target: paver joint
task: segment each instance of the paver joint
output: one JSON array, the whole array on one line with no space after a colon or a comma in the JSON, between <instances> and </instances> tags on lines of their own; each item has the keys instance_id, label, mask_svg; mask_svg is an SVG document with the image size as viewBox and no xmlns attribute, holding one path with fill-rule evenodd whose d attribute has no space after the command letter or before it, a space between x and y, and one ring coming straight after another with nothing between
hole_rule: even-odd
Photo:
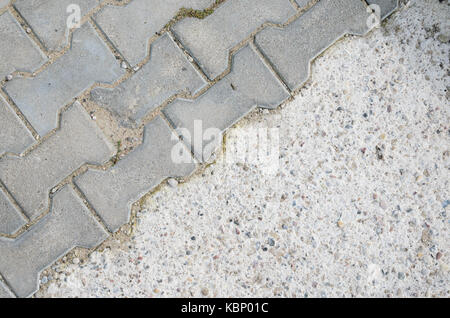
<instances>
[{"instance_id":1,"label":"paver joint","mask_svg":"<svg viewBox=\"0 0 450 318\"><path fill-rule=\"evenodd\" d=\"M198 164L207 160L219 145L222 134L255 107L274 109L289 98L308 79L310 64L321 53L345 35L363 35L370 31L373 13L368 5L380 5L380 17L385 18L397 8L398 0L295 0L234 0L154 1L134 0L121 4L98 0L1 0L0 6L0 297L27 297L39 290L38 278L41 272L75 247L94 248L129 221L131 205L168 178L186 177L194 172ZM116 143L90 112L92 105L103 111L120 129L144 131L141 142L111 163L110 159L120 150L112 146ZM209 140L193 141L188 137L196 134L196 124L200 120L203 130L216 129L219 134L213 147L206 147ZM168 24L183 6L206 12L203 17L187 17ZM185 159L182 163L174 160L174 150L181 146L180 139L184 145ZM68 27L67 21L76 21L80 25ZM79 9L79 16L69 19Z\"/></svg>"}]
</instances>

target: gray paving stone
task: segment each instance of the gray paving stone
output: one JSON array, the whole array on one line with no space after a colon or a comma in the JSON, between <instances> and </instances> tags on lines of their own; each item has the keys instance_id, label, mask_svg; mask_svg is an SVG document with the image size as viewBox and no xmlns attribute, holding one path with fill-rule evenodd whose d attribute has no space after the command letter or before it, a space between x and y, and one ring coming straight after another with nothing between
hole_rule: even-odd
<instances>
[{"instance_id":1,"label":"gray paving stone","mask_svg":"<svg viewBox=\"0 0 450 318\"><path fill-rule=\"evenodd\" d=\"M79 5L81 17L85 15L102 1L100 0L18 0L13 4L16 9L27 22L41 41L44 46L50 51L59 50L68 44L68 37L69 31L67 27L67 22L72 12L66 12L69 5L74 4Z\"/></svg>"},{"instance_id":2,"label":"gray paving stone","mask_svg":"<svg viewBox=\"0 0 450 318\"><path fill-rule=\"evenodd\" d=\"M173 0L169 1L165 0L150 1L146 0L135 0L124 6L115 6L109 5L102 9L94 19L115 46L127 60L130 64L135 65L142 61L148 54L148 45L150 38L163 28L176 14L180 8L184 7L196 9L204 9L213 4L214 0Z\"/></svg>"},{"instance_id":3,"label":"gray paving stone","mask_svg":"<svg viewBox=\"0 0 450 318\"><path fill-rule=\"evenodd\" d=\"M259 27L266 22L270 22L280 24L285 22L296 13L294 8L289 0L260 0L256 2L253 0L228 0L216 10L213 14L202 20L192 18L188 18L181 21L174 26L173 30L179 39L197 60L198 62L210 79L213 79L224 72L228 66L229 50L247 38Z\"/></svg>"},{"instance_id":4,"label":"gray paving stone","mask_svg":"<svg viewBox=\"0 0 450 318\"><path fill-rule=\"evenodd\" d=\"M368 15L367 7L362 1L348 0L322 0L302 15L295 21L284 28L269 27L265 29L256 36L256 43L263 52L274 65L276 69L286 82L291 89L297 89L308 79L311 61L344 35L348 34L363 35L368 31L367 22Z\"/></svg>"},{"instance_id":5,"label":"gray paving stone","mask_svg":"<svg viewBox=\"0 0 450 318\"><path fill-rule=\"evenodd\" d=\"M94 89L91 93L92 100L124 119L129 119L133 122L139 122L141 118L161 104L167 99L177 93L188 92L194 94L200 89L206 85L206 83L196 70L189 62L170 36L167 33L151 45L151 60L136 74L115 89L101 88Z\"/></svg>"},{"instance_id":6,"label":"gray paving stone","mask_svg":"<svg viewBox=\"0 0 450 318\"><path fill-rule=\"evenodd\" d=\"M66 177L85 163L101 164L110 159L114 152L112 147L104 138L100 131L79 103L76 103L61 115L61 129L24 157L6 156L0 159L0 179L28 217L32 220L47 210L49 191Z\"/></svg>"},{"instance_id":7,"label":"gray paving stone","mask_svg":"<svg viewBox=\"0 0 450 318\"><path fill-rule=\"evenodd\" d=\"M28 231L14 240L0 238L0 272L16 294L20 297L26 297L38 290L38 277L39 273L75 247L92 248L100 244L108 235L86 207L70 186L66 186L54 195L51 212L42 219Z\"/></svg>"},{"instance_id":8,"label":"gray paving stone","mask_svg":"<svg viewBox=\"0 0 450 318\"><path fill-rule=\"evenodd\" d=\"M11 298L15 298L15 297L4 284L0 281L0 299Z\"/></svg>"},{"instance_id":9,"label":"gray paving stone","mask_svg":"<svg viewBox=\"0 0 450 318\"><path fill-rule=\"evenodd\" d=\"M13 234L26 224L26 220L23 217L11 203L1 188L0 189L0 234L7 235L11 235Z\"/></svg>"},{"instance_id":10,"label":"gray paving stone","mask_svg":"<svg viewBox=\"0 0 450 318\"><path fill-rule=\"evenodd\" d=\"M5 90L38 133L42 136L48 133L57 126L59 110L96 82L111 83L118 79L124 72L115 58L90 24L86 23L81 28L74 32L71 49L40 73L34 78L19 78L6 83Z\"/></svg>"},{"instance_id":11,"label":"gray paving stone","mask_svg":"<svg viewBox=\"0 0 450 318\"><path fill-rule=\"evenodd\" d=\"M162 117L158 117L146 125L143 144L113 167L107 171L91 170L76 178L75 182L85 195L90 203L111 231L115 231L129 221L131 205L159 184L168 177L180 177L190 175L195 169L195 165L191 163L177 163L172 160L172 152L178 140Z\"/></svg>"},{"instance_id":12,"label":"gray paving stone","mask_svg":"<svg viewBox=\"0 0 450 318\"><path fill-rule=\"evenodd\" d=\"M233 58L231 73L225 77L196 100L190 100L178 99L162 110L177 130L182 129L181 133L199 161L207 161L216 146L203 135L210 129L217 129L223 132L257 106L271 109L275 108L288 98L289 94L261 60L252 46L247 45L236 53ZM200 130L196 121L202 121Z\"/></svg>"},{"instance_id":13,"label":"gray paving stone","mask_svg":"<svg viewBox=\"0 0 450 318\"><path fill-rule=\"evenodd\" d=\"M298 4L300 8L303 8L307 6L310 1L311 3L311 0L295 0L297 4Z\"/></svg>"},{"instance_id":14,"label":"gray paving stone","mask_svg":"<svg viewBox=\"0 0 450 318\"><path fill-rule=\"evenodd\" d=\"M0 96L0 156L6 152L9 152L17 154L21 153L29 146L34 142L34 140L31 134L22 122L3 98L4 97Z\"/></svg>"},{"instance_id":15,"label":"gray paving stone","mask_svg":"<svg viewBox=\"0 0 450 318\"><path fill-rule=\"evenodd\" d=\"M398 7L398 0L367 0L367 2L369 5L374 4L379 5L381 9L381 16L383 19L385 18L395 11Z\"/></svg>"},{"instance_id":16,"label":"gray paving stone","mask_svg":"<svg viewBox=\"0 0 450 318\"><path fill-rule=\"evenodd\" d=\"M9 74L15 71L33 72L33 71L41 66L46 60L45 56L26 34L19 24L8 11L7 11L0 15L0 78L3 79Z\"/></svg>"},{"instance_id":17,"label":"gray paving stone","mask_svg":"<svg viewBox=\"0 0 450 318\"><path fill-rule=\"evenodd\" d=\"M0 10L4 9L8 4L9 4L10 0L0 0Z\"/></svg>"}]
</instances>

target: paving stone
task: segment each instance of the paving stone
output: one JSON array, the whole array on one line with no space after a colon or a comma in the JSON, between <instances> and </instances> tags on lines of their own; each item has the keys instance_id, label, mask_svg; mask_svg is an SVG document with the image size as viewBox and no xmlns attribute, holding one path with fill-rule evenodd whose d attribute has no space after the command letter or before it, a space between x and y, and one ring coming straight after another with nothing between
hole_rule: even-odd
<instances>
[{"instance_id":1,"label":"paving stone","mask_svg":"<svg viewBox=\"0 0 450 318\"><path fill-rule=\"evenodd\" d=\"M311 0L295 0L299 7L302 8L306 7Z\"/></svg>"},{"instance_id":2,"label":"paving stone","mask_svg":"<svg viewBox=\"0 0 450 318\"><path fill-rule=\"evenodd\" d=\"M100 244L108 235L86 207L70 186L66 186L54 195L51 211L27 232L13 240L0 237L0 272L16 294L20 297L26 297L38 290L38 274L75 247L92 248Z\"/></svg>"},{"instance_id":3,"label":"paving stone","mask_svg":"<svg viewBox=\"0 0 450 318\"><path fill-rule=\"evenodd\" d=\"M15 71L33 72L33 71L41 66L46 60L45 56L26 34L19 24L8 11L7 11L0 15L0 79L4 79L9 74Z\"/></svg>"},{"instance_id":4,"label":"paving stone","mask_svg":"<svg viewBox=\"0 0 450 318\"><path fill-rule=\"evenodd\" d=\"M309 76L310 62L340 38L347 34L363 35L368 31L367 22L368 16L367 7L362 1L348 0L334 1L336 0L322 0L302 15L296 20L284 28L271 27L265 29L256 36L256 43L258 46L274 65L276 69L283 78L289 87L293 90L298 88L305 83Z\"/></svg>"},{"instance_id":5,"label":"paving stone","mask_svg":"<svg viewBox=\"0 0 450 318\"><path fill-rule=\"evenodd\" d=\"M68 44L69 29L67 27L67 21L74 21L71 17L73 11L68 9L71 4L75 4L79 6L80 10L80 18L85 15L99 4L101 0L18 0L13 4L16 9L31 27L46 48L51 51L60 50Z\"/></svg>"},{"instance_id":6,"label":"paving stone","mask_svg":"<svg viewBox=\"0 0 450 318\"><path fill-rule=\"evenodd\" d=\"M0 187L0 234L7 235L11 235L13 234L26 224L26 221L20 213L11 203L6 195Z\"/></svg>"},{"instance_id":7,"label":"paving stone","mask_svg":"<svg viewBox=\"0 0 450 318\"><path fill-rule=\"evenodd\" d=\"M148 45L150 38L158 32L176 15L180 8L184 7L196 9L204 9L213 4L214 0L173 0L169 1L165 0L154 1L142 0L135 0L124 6L118 6L108 5L99 12L94 19L115 46L127 60L130 64L135 65L142 61L148 54Z\"/></svg>"},{"instance_id":8,"label":"paving stone","mask_svg":"<svg viewBox=\"0 0 450 318\"><path fill-rule=\"evenodd\" d=\"M0 156L6 152L9 152L17 154L21 153L29 146L34 142L34 140L31 134L22 122L3 98L1 95L0 98Z\"/></svg>"},{"instance_id":9,"label":"paving stone","mask_svg":"<svg viewBox=\"0 0 450 318\"><path fill-rule=\"evenodd\" d=\"M380 6L381 10L381 16L383 19L385 18L395 11L398 7L398 0L366 0L369 5L375 4Z\"/></svg>"},{"instance_id":10,"label":"paving stone","mask_svg":"<svg viewBox=\"0 0 450 318\"><path fill-rule=\"evenodd\" d=\"M0 0L0 10L4 9L8 4L9 4L10 0Z\"/></svg>"},{"instance_id":11,"label":"paving stone","mask_svg":"<svg viewBox=\"0 0 450 318\"><path fill-rule=\"evenodd\" d=\"M168 177L180 177L190 175L195 169L195 165L191 163L179 163L172 161L172 151L179 141L170 129L166 122L160 117L156 117L153 121L146 125L144 135L143 144L107 171L91 170L76 178L75 182L87 198L90 203L111 231L115 231L129 221L131 205L159 184Z\"/></svg>"},{"instance_id":12,"label":"paving stone","mask_svg":"<svg viewBox=\"0 0 450 318\"><path fill-rule=\"evenodd\" d=\"M66 177L85 163L100 165L110 159L114 152L112 147L104 138L100 131L79 103L75 104L62 114L60 130L34 149L24 157L6 156L0 159L0 179L28 217L32 220L47 210L49 191Z\"/></svg>"},{"instance_id":13,"label":"paving stone","mask_svg":"<svg viewBox=\"0 0 450 318\"><path fill-rule=\"evenodd\" d=\"M0 281L0 299L11 298L15 298L15 297L4 284Z\"/></svg>"},{"instance_id":14,"label":"paving stone","mask_svg":"<svg viewBox=\"0 0 450 318\"><path fill-rule=\"evenodd\" d=\"M210 141L207 135L215 129L223 132L257 106L271 109L275 108L288 98L289 94L261 60L252 46L247 45L236 53L233 58L231 73L224 78L195 100L178 99L166 107L163 111L176 129L180 129L185 141L195 154L198 161L206 161L215 149L214 141ZM221 138L215 140L221 142Z\"/></svg>"},{"instance_id":15,"label":"paving stone","mask_svg":"<svg viewBox=\"0 0 450 318\"><path fill-rule=\"evenodd\" d=\"M174 26L173 30L178 38L197 60L199 64L211 80L221 74L227 69L229 60L229 50L247 38L259 27L266 22L270 22L280 24L285 22L297 12L289 0L260 0L256 2L253 0L228 0L224 4L217 8L213 14L202 20L192 18L188 18L181 21Z\"/></svg>"},{"instance_id":16,"label":"paving stone","mask_svg":"<svg viewBox=\"0 0 450 318\"><path fill-rule=\"evenodd\" d=\"M161 104L167 99L177 93L188 92L194 94L200 89L206 85L206 83L196 70L189 62L170 36L166 34L151 45L151 60L136 74L116 88L112 89L106 88L100 88L94 89L91 93L92 100L114 113L125 119L131 119L132 122L139 122L141 118Z\"/></svg>"},{"instance_id":17,"label":"paving stone","mask_svg":"<svg viewBox=\"0 0 450 318\"><path fill-rule=\"evenodd\" d=\"M74 33L71 49L40 73L34 78L19 78L6 83L5 90L38 133L42 136L48 133L57 126L59 109L71 102L77 96L97 82L106 83L111 83L118 79L124 72L115 58L90 24L86 23Z\"/></svg>"}]
</instances>

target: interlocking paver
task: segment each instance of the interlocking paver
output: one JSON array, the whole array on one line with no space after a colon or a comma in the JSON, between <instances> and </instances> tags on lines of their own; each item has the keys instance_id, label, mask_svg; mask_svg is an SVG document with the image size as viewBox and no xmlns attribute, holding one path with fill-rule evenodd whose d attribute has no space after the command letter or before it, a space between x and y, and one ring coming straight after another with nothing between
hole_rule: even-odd
<instances>
[{"instance_id":1,"label":"interlocking paver","mask_svg":"<svg viewBox=\"0 0 450 318\"><path fill-rule=\"evenodd\" d=\"M168 34L165 35L152 44L150 60L139 72L116 88L112 89L106 88L100 88L94 89L91 93L92 100L114 113L124 118L139 122L144 115L154 109L170 97L181 92L189 92L193 94L206 85L206 83L196 70L189 62L183 53Z\"/></svg>"},{"instance_id":2,"label":"interlocking paver","mask_svg":"<svg viewBox=\"0 0 450 318\"><path fill-rule=\"evenodd\" d=\"M18 0L13 4L16 9L31 27L46 48L51 51L60 49L68 44L69 29L67 27L67 20L75 21L71 18L72 11L68 12L69 5L74 4L79 6L81 18L99 4L102 0Z\"/></svg>"},{"instance_id":3,"label":"interlocking paver","mask_svg":"<svg viewBox=\"0 0 450 318\"><path fill-rule=\"evenodd\" d=\"M61 128L56 133L41 144L24 157L6 156L0 159L0 179L28 217L33 220L48 208L48 197L51 189L85 163L100 165L110 159L114 152L112 148L104 138L100 131L79 103L75 104L61 115Z\"/></svg>"},{"instance_id":4,"label":"interlocking paver","mask_svg":"<svg viewBox=\"0 0 450 318\"><path fill-rule=\"evenodd\" d=\"M94 19L111 41L127 60L130 64L135 65L142 61L148 54L148 45L150 38L163 28L176 14L180 8L185 7L196 9L203 9L213 4L214 0L173 0L169 1L165 0L150 1L146 0L135 0L124 6L106 6Z\"/></svg>"},{"instance_id":5,"label":"interlocking paver","mask_svg":"<svg viewBox=\"0 0 450 318\"><path fill-rule=\"evenodd\" d=\"M5 298L14 298L14 296L0 280L0 299Z\"/></svg>"},{"instance_id":6,"label":"interlocking paver","mask_svg":"<svg viewBox=\"0 0 450 318\"><path fill-rule=\"evenodd\" d=\"M367 2L369 5L374 4L379 5L381 9L381 17L384 18L388 16L398 8L398 0L367 0Z\"/></svg>"},{"instance_id":7,"label":"interlocking paver","mask_svg":"<svg viewBox=\"0 0 450 318\"><path fill-rule=\"evenodd\" d=\"M191 163L175 163L172 159L172 150L178 141L165 121L161 117L157 117L153 121L146 125L144 135L143 144L135 150L127 157L119 162L113 167L107 171L91 170L76 178L75 182L87 198L89 202L112 232L129 221L131 205L159 184L168 177L181 177L189 175L195 170L195 165Z\"/></svg>"},{"instance_id":8,"label":"interlocking paver","mask_svg":"<svg viewBox=\"0 0 450 318\"><path fill-rule=\"evenodd\" d=\"M9 199L0 187L0 234L12 235L13 234L26 224L26 221L20 213L16 208L16 207L12 205Z\"/></svg>"},{"instance_id":9,"label":"interlocking paver","mask_svg":"<svg viewBox=\"0 0 450 318\"><path fill-rule=\"evenodd\" d=\"M74 247L95 247L107 237L107 233L94 216L95 211L109 230L115 231L129 221L132 204L169 177L186 177L197 168L189 148L200 162L206 161L222 140L221 134L256 107L273 109L291 96L285 84L294 91L307 80L311 61L345 34L365 34L369 29L371 12L363 0L321 0L304 12L299 12L292 0L227 0L205 19L185 18L172 26L172 32L156 35L183 6L201 10L213 4L214 0L186 0L158 1L132 0L123 5L109 3L91 18L132 66L147 61L141 68L114 88L96 87L90 94L92 100L120 118L124 125L142 123L142 119L174 96L195 95L208 84L172 38L176 37L197 61L210 79L216 79L228 70L231 52L242 46L231 58L230 72L195 99L179 98L163 108L162 112L177 132L173 131L161 114L145 125L143 143L105 171L100 167L77 170L85 164L102 165L112 157L115 151L80 103L67 106L96 83L115 84L125 72L89 18L80 29L74 31L70 48L60 54L51 54L51 63L32 77L25 74L6 79L3 89L11 98L15 107L0 96L0 278L0 297L29 296L37 290L37 280L40 272ZM36 72L48 59L17 22L12 8L5 11L4 6L11 3L49 51L59 50L68 43L67 19L71 13L66 10L73 0L0 0L0 78L15 71ZM384 18L397 8L398 0L368 0L368 4L379 4ZM77 0L83 17L93 10L102 0ZM15 111L16 106L40 136L45 138L37 144L31 133ZM74 178L77 189L65 181L76 172L81 173ZM313 1L294 0L303 9ZM17 232L28 223L30 227L23 232ZM5 237L19 234L14 240Z\"/></svg>"},{"instance_id":10,"label":"interlocking paver","mask_svg":"<svg viewBox=\"0 0 450 318\"><path fill-rule=\"evenodd\" d=\"M96 220L71 187L65 186L55 194L50 212L27 232L13 240L0 238L0 272L19 298L28 296L37 290L39 273L72 249L76 247L91 248L97 246L107 237L107 233Z\"/></svg>"},{"instance_id":11,"label":"interlocking paver","mask_svg":"<svg viewBox=\"0 0 450 318\"><path fill-rule=\"evenodd\" d=\"M295 0L295 1L298 5L301 8L305 8L311 1L312 0Z\"/></svg>"},{"instance_id":12,"label":"interlocking paver","mask_svg":"<svg viewBox=\"0 0 450 318\"><path fill-rule=\"evenodd\" d=\"M285 22L296 13L294 8L289 0L261 0L257 1L251 0L228 0L224 4L217 8L215 12L203 20L192 18L185 19L175 25L173 30L177 37L196 59L210 79L214 79L225 71L228 67L229 53L232 48L247 38L263 24L267 22L281 24Z\"/></svg>"},{"instance_id":13,"label":"interlocking paver","mask_svg":"<svg viewBox=\"0 0 450 318\"><path fill-rule=\"evenodd\" d=\"M8 4L9 4L10 0L0 0L0 10L4 9Z\"/></svg>"},{"instance_id":14,"label":"interlocking paver","mask_svg":"<svg viewBox=\"0 0 450 318\"><path fill-rule=\"evenodd\" d=\"M223 132L255 107L275 108L288 98L289 94L281 84L265 65L251 46L247 45L235 54L233 60L231 73L224 78L195 100L189 100L179 99L168 105L163 111L177 129L187 129L190 136L183 135L185 140L192 149L199 161L207 160L211 153L203 151L210 142L204 141L201 146L202 149L196 149L190 140L203 140L202 136L196 136L195 121L201 121L202 127L200 134L211 128L218 128Z\"/></svg>"},{"instance_id":15,"label":"interlocking paver","mask_svg":"<svg viewBox=\"0 0 450 318\"><path fill-rule=\"evenodd\" d=\"M15 71L33 72L33 71L41 66L46 60L45 55L40 51L38 47L27 35L16 20L12 16L8 11L7 11L0 15L0 79L4 79L9 74Z\"/></svg>"},{"instance_id":16,"label":"interlocking paver","mask_svg":"<svg viewBox=\"0 0 450 318\"><path fill-rule=\"evenodd\" d=\"M0 96L0 155L6 152L9 152L17 154L21 153L29 146L34 142L32 135L3 98L4 97Z\"/></svg>"},{"instance_id":17,"label":"interlocking paver","mask_svg":"<svg viewBox=\"0 0 450 318\"><path fill-rule=\"evenodd\" d=\"M368 30L367 22L368 16L367 7L362 1L348 0L321 0L309 10L295 21L284 28L279 28L273 27L267 28L257 35L255 41L258 46L274 65L276 69L283 78L289 87L294 90L301 86L309 77L310 62L340 38L347 34L353 34L360 35L365 34Z\"/></svg>"},{"instance_id":18,"label":"interlocking paver","mask_svg":"<svg viewBox=\"0 0 450 318\"><path fill-rule=\"evenodd\" d=\"M115 58L90 24L86 23L81 28L74 32L71 49L40 73L34 78L19 78L7 83L5 87L6 91L34 128L41 136L45 135L57 126L59 110L96 82L111 83L118 79L124 72Z\"/></svg>"}]
</instances>

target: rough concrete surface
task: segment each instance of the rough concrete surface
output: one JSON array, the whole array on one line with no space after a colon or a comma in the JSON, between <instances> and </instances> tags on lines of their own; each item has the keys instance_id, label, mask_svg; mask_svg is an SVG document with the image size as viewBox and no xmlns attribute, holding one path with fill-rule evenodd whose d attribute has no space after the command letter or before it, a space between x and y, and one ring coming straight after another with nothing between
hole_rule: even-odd
<instances>
[{"instance_id":1,"label":"rough concrete surface","mask_svg":"<svg viewBox=\"0 0 450 318\"><path fill-rule=\"evenodd\" d=\"M114 242L84 259L63 260L41 276L42 287L36 297L135 297L206 296L300 297L369 296L386 297L449 296L449 137L449 61L450 11L447 1L427 0L402 1L401 9L379 28L362 38L354 37L343 39L317 59L312 68L311 78L295 99L278 110L255 111L228 133L227 143L232 142L243 130L256 127L279 128L280 152L279 169L274 173L257 165L224 162L224 157L218 154L216 162L176 187L164 186L141 203L131 238Z\"/></svg>"}]
</instances>

